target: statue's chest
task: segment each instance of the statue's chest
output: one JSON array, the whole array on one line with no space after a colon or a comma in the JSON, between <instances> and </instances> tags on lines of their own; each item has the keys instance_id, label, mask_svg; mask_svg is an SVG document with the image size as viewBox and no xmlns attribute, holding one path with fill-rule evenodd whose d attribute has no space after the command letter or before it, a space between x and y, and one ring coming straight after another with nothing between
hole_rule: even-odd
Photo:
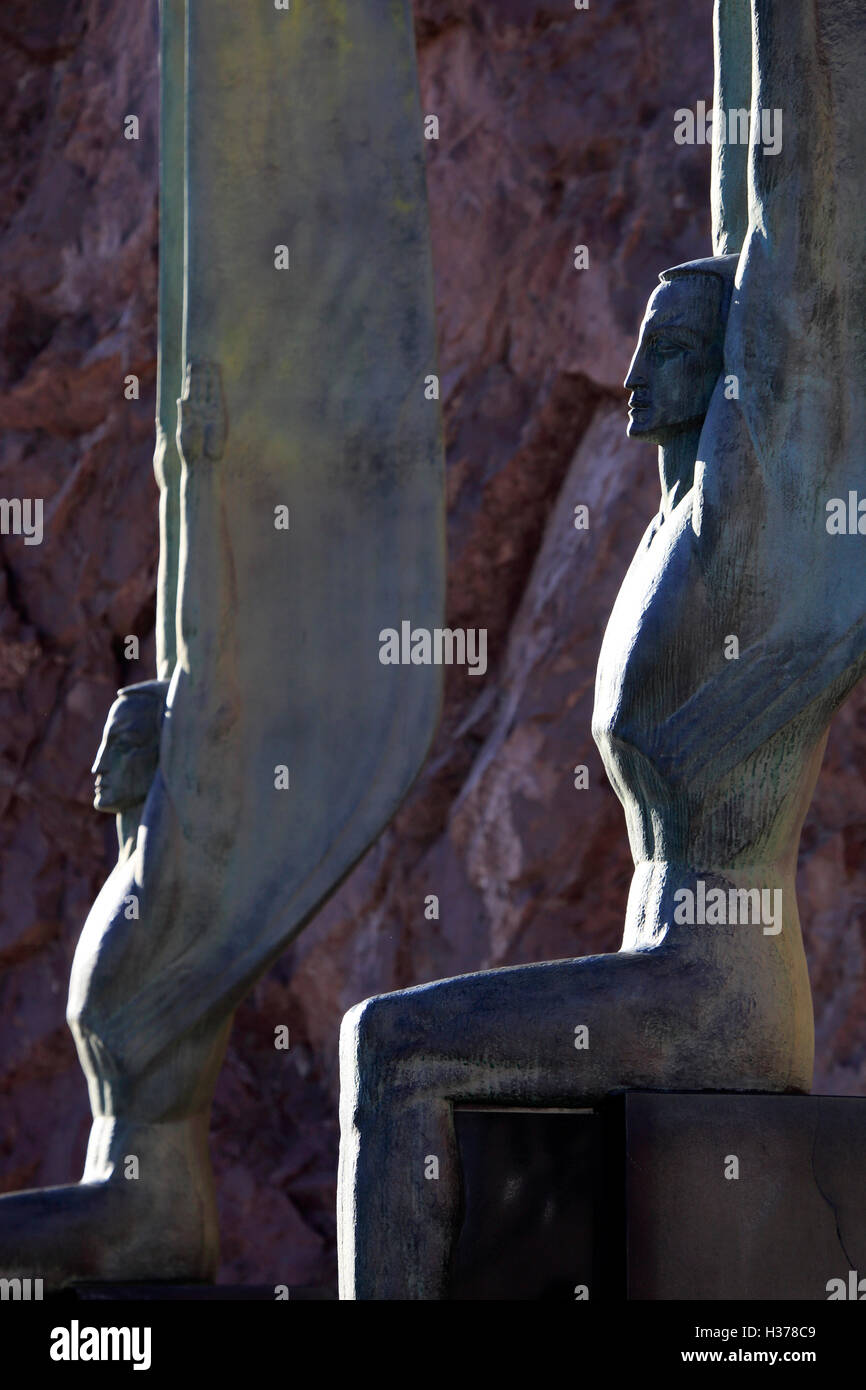
<instances>
[{"instance_id":1,"label":"statue's chest","mask_svg":"<svg viewBox=\"0 0 866 1390\"><path fill-rule=\"evenodd\" d=\"M722 658L724 635L719 605L708 592L699 541L692 528L691 493L657 529L648 528L622 584L603 638L597 671L593 730L599 742L623 740L640 749L642 731L654 729L695 692Z\"/></svg>"}]
</instances>

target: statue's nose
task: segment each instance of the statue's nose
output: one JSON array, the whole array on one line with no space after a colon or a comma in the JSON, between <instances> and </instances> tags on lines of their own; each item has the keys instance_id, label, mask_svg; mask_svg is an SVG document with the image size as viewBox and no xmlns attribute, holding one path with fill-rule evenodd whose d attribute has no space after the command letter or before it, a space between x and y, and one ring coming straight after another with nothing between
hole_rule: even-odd
<instances>
[{"instance_id":1,"label":"statue's nose","mask_svg":"<svg viewBox=\"0 0 866 1390\"><path fill-rule=\"evenodd\" d=\"M636 351L629 368L628 373L624 382L624 389L631 391L642 385L646 385L646 380L645 375L642 369L642 362L640 353Z\"/></svg>"},{"instance_id":2,"label":"statue's nose","mask_svg":"<svg viewBox=\"0 0 866 1390\"><path fill-rule=\"evenodd\" d=\"M646 386L646 374L641 369L641 365L636 356L628 370L628 374L623 384L627 391L632 391L639 386Z\"/></svg>"}]
</instances>

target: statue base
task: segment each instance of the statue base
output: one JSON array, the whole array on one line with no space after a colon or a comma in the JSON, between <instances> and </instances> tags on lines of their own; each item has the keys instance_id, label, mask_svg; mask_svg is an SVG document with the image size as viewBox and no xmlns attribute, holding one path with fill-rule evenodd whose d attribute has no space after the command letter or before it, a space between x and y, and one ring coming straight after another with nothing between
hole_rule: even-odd
<instances>
[{"instance_id":1,"label":"statue base","mask_svg":"<svg viewBox=\"0 0 866 1390\"><path fill-rule=\"evenodd\" d=\"M455 1116L464 1183L465 1218L455 1251L449 1297L454 1300L558 1300L602 1302L683 1300L820 1301L866 1297L866 1099L790 1095L627 1092L594 1108L556 1111L455 1107Z\"/></svg>"}]
</instances>

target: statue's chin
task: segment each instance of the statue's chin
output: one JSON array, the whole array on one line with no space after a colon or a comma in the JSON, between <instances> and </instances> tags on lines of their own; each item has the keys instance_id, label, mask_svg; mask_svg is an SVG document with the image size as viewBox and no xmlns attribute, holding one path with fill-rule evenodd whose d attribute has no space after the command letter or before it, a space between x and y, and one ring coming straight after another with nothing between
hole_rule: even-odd
<instances>
[{"instance_id":1,"label":"statue's chin","mask_svg":"<svg viewBox=\"0 0 866 1390\"><path fill-rule=\"evenodd\" d=\"M642 424L639 418L635 419L630 418L627 427L627 436L638 441L663 447L672 444L680 437L700 431L703 421L702 416L694 419L675 423L650 423Z\"/></svg>"},{"instance_id":2,"label":"statue's chin","mask_svg":"<svg viewBox=\"0 0 866 1390\"><path fill-rule=\"evenodd\" d=\"M639 422L630 419L627 426L627 436L639 442L654 443L658 442L656 432L651 428L642 427Z\"/></svg>"}]
</instances>

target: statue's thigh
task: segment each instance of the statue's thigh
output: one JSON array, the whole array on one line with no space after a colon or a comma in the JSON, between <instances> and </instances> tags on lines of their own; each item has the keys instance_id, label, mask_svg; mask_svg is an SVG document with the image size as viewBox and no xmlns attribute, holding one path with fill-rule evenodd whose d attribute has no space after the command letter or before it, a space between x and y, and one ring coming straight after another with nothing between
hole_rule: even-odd
<instances>
[{"instance_id":1,"label":"statue's thigh","mask_svg":"<svg viewBox=\"0 0 866 1390\"><path fill-rule=\"evenodd\" d=\"M356 1056L361 1068L370 1067L408 1097L420 1090L451 1099L541 1103L580 1098L615 1083L625 1064L623 1037L634 1039L643 1031L647 973L663 965L651 959L612 955L513 967L452 978L368 1000L355 1014Z\"/></svg>"}]
</instances>

